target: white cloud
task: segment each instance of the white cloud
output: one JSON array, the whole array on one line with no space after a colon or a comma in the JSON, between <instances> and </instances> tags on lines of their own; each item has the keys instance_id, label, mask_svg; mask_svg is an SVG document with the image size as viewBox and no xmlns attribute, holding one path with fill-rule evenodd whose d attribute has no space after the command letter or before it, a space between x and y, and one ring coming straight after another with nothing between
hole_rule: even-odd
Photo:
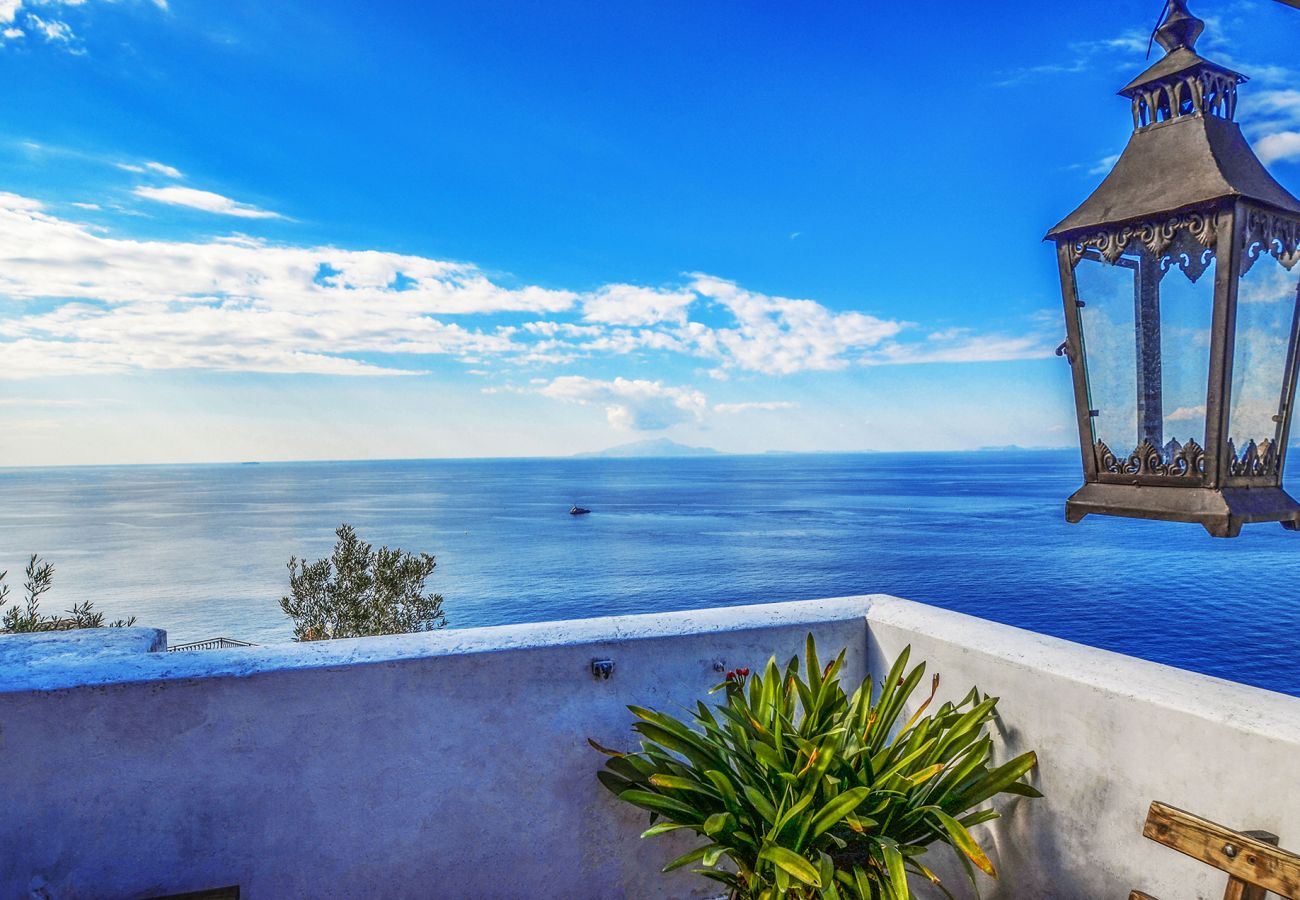
<instances>
[{"instance_id":1,"label":"white cloud","mask_svg":"<svg viewBox=\"0 0 1300 900\"><path fill-rule=\"evenodd\" d=\"M718 403L713 407L714 411L720 413L739 413L751 411L773 411L797 408L797 403L786 401L764 401L761 402Z\"/></svg>"},{"instance_id":2,"label":"white cloud","mask_svg":"<svg viewBox=\"0 0 1300 900\"><path fill-rule=\"evenodd\" d=\"M579 376L561 376L537 389L537 393L553 399L586 405L591 404L604 406L609 423L617 427L641 431L661 430L680 423L700 420L707 409L706 397L696 389L666 386L657 381L631 380L620 377L608 382Z\"/></svg>"},{"instance_id":3,"label":"white cloud","mask_svg":"<svg viewBox=\"0 0 1300 900\"><path fill-rule=\"evenodd\" d=\"M155 161L150 161L143 164L137 164L121 162L115 164L117 168L130 172L139 174L156 173L172 178L180 179L184 176L177 168Z\"/></svg>"},{"instance_id":4,"label":"white cloud","mask_svg":"<svg viewBox=\"0 0 1300 900\"><path fill-rule=\"evenodd\" d=\"M44 209L44 204L35 199L7 192L0 191L0 210L4 210L16 212L36 212Z\"/></svg>"},{"instance_id":5,"label":"white cloud","mask_svg":"<svg viewBox=\"0 0 1300 900\"><path fill-rule=\"evenodd\" d=\"M1278 161L1300 161L1300 131L1282 131L1265 135L1257 141L1255 148L1259 157L1266 165Z\"/></svg>"},{"instance_id":6,"label":"white cloud","mask_svg":"<svg viewBox=\"0 0 1300 900\"><path fill-rule=\"evenodd\" d=\"M146 169L159 173L168 177L178 179L182 177L182 173L174 167L156 161L152 161L145 164Z\"/></svg>"},{"instance_id":7,"label":"white cloud","mask_svg":"<svg viewBox=\"0 0 1300 900\"><path fill-rule=\"evenodd\" d=\"M19 39L30 33L44 37L46 42L60 47L74 55L84 55L85 51L67 21L55 17L61 15L60 7L78 7L87 5L88 0L0 0L0 26L9 26L0 31L0 41ZM167 0L152 0L159 9L167 10ZM38 14L31 9L36 6L41 7L44 15Z\"/></svg>"},{"instance_id":8,"label":"white cloud","mask_svg":"<svg viewBox=\"0 0 1300 900\"><path fill-rule=\"evenodd\" d=\"M34 14L28 13L25 19L26 25L45 37L46 41L69 43L75 38L68 23L56 20L46 20Z\"/></svg>"},{"instance_id":9,"label":"white cloud","mask_svg":"<svg viewBox=\"0 0 1300 900\"><path fill-rule=\"evenodd\" d=\"M1296 279L1297 273L1286 269L1272 262L1268 256L1261 253L1239 285L1238 303L1243 306L1259 304L1285 304L1294 303L1297 290ZM1279 323L1279 331L1285 331L1285 326Z\"/></svg>"},{"instance_id":10,"label":"white cloud","mask_svg":"<svg viewBox=\"0 0 1300 900\"><path fill-rule=\"evenodd\" d=\"M771 374L790 374L801 371L842 369L861 356L858 351L879 345L904 329L903 322L885 320L860 312L837 313L814 301L771 296L743 290L733 282L705 275L696 275L691 285L696 292L727 310L736 319L733 327L711 328L696 322L687 323L683 338L698 348L702 355L717 357L725 369L733 367Z\"/></svg>"},{"instance_id":11,"label":"white cloud","mask_svg":"<svg viewBox=\"0 0 1300 900\"><path fill-rule=\"evenodd\" d=\"M1285 88L1281 89L1260 91L1254 94L1246 93L1245 98L1252 113L1282 117L1294 121L1300 121L1300 89ZM1293 81L1295 76L1288 74L1288 81Z\"/></svg>"},{"instance_id":12,"label":"white cloud","mask_svg":"<svg viewBox=\"0 0 1300 900\"><path fill-rule=\"evenodd\" d=\"M1088 49L1094 49L1098 52L1105 51L1117 51L1125 53L1145 53L1147 46L1147 40L1141 33L1131 31L1112 38L1104 39L1088 44L1080 45Z\"/></svg>"},{"instance_id":13,"label":"white cloud","mask_svg":"<svg viewBox=\"0 0 1300 900\"><path fill-rule=\"evenodd\" d=\"M97 407L105 405L116 405L121 403L121 399L103 398L57 398L0 397L0 407L13 406L28 409L74 407Z\"/></svg>"},{"instance_id":14,"label":"white cloud","mask_svg":"<svg viewBox=\"0 0 1300 900\"><path fill-rule=\"evenodd\" d=\"M60 218L35 199L0 192L0 344L7 363L0 378L155 369L195 369L371 375L425 371L428 357L449 356L482 370L492 360L536 372L589 359L624 357L658 360L667 355L707 363L706 373L721 380L736 372L782 375L863 365L1020 359L1049 355L1054 342L1044 337L987 336L956 328L926 336L915 327L855 311L837 312L811 300L797 300L747 291L730 281L699 274L681 289L641 289L621 284L582 294L533 286L501 287L472 265L388 252L276 244L254 235L232 233L197 242L117 238L111 228ZM619 421L639 428L654 420L643 403L606 401ZM591 320L593 309L600 315L633 325ZM681 396L675 394L668 407L682 411Z\"/></svg>"},{"instance_id":15,"label":"white cloud","mask_svg":"<svg viewBox=\"0 0 1300 900\"><path fill-rule=\"evenodd\" d=\"M237 201L216 193L192 188L180 187L155 188L142 186L133 190L136 195L158 202L192 208L212 213L237 217L262 219L281 218L280 214Z\"/></svg>"},{"instance_id":16,"label":"white cloud","mask_svg":"<svg viewBox=\"0 0 1300 900\"><path fill-rule=\"evenodd\" d=\"M167 330L167 338L189 338L190 347L143 340L125 343L117 339L116 326L140 327L147 332L153 323L111 322L74 342L64 342L22 338L5 344L5 377L18 377L35 372L45 375L69 375L90 372L112 373L148 369L203 368L266 373L359 376L383 376L423 374L418 370L402 370L383 367L344 357L299 351L281 352L275 347L218 338L216 342L204 337L202 323L168 323L183 327ZM202 340L206 345L196 352L192 345ZM177 349L191 350L181 356Z\"/></svg>"},{"instance_id":17,"label":"white cloud","mask_svg":"<svg viewBox=\"0 0 1300 900\"><path fill-rule=\"evenodd\" d=\"M1119 154L1112 154L1099 160L1088 169L1088 174L1093 175L1103 175L1109 173L1119 158Z\"/></svg>"},{"instance_id":18,"label":"white cloud","mask_svg":"<svg viewBox=\"0 0 1300 900\"><path fill-rule=\"evenodd\" d=\"M1164 415L1165 422L1203 422L1206 414L1206 408L1203 404L1196 406L1185 406L1179 407L1173 411Z\"/></svg>"},{"instance_id":19,"label":"white cloud","mask_svg":"<svg viewBox=\"0 0 1300 900\"><path fill-rule=\"evenodd\" d=\"M389 253L280 246L255 241L165 242L118 239L46 213L38 200L0 193L0 301L18 313L0 317L0 340L5 361L0 377L29 377L49 374L184 368L369 375L418 370L351 359L359 354L459 355L515 353L527 350L508 339L436 317L517 311L535 314L570 309L577 295L533 287L510 290L495 285L473 266ZM26 302L55 301L54 307L21 314Z\"/></svg>"},{"instance_id":20,"label":"white cloud","mask_svg":"<svg viewBox=\"0 0 1300 900\"><path fill-rule=\"evenodd\" d=\"M996 84L1000 87L1010 87L1052 76L1085 72L1104 64L1104 60L1120 58L1132 59L1146 52L1147 35L1132 29L1112 37L1090 41L1078 41L1070 43L1066 52L1057 52L1058 58L1066 60L1019 68L1008 73Z\"/></svg>"},{"instance_id":21,"label":"white cloud","mask_svg":"<svg viewBox=\"0 0 1300 900\"><path fill-rule=\"evenodd\" d=\"M1284 66L1274 65L1257 65L1248 61L1235 61L1227 54L1226 63L1251 76L1252 82L1241 90L1237 118L1248 132L1257 154L1265 164L1300 161L1300 90L1294 86L1300 79L1300 72Z\"/></svg>"},{"instance_id":22,"label":"white cloud","mask_svg":"<svg viewBox=\"0 0 1300 900\"><path fill-rule=\"evenodd\" d=\"M688 307L697 299L692 291L676 290L659 290L624 284L613 284L604 287L583 299L583 316L586 320L614 325L639 326L670 322L686 324Z\"/></svg>"},{"instance_id":23,"label":"white cloud","mask_svg":"<svg viewBox=\"0 0 1300 900\"><path fill-rule=\"evenodd\" d=\"M933 334L923 343L891 343L870 354L863 362L870 365L997 362L1048 358L1053 355L1055 343L1059 339L1048 333L1024 335L972 334L962 328Z\"/></svg>"}]
</instances>

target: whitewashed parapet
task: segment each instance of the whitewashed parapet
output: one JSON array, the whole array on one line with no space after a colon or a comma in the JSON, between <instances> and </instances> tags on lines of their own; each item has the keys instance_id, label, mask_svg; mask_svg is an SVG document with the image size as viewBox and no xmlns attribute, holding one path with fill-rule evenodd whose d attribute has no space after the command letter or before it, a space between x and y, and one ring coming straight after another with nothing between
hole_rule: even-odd
<instances>
[{"instance_id":1,"label":"whitewashed parapet","mask_svg":"<svg viewBox=\"0 0 1300 900\"><path fill-rule=\"evenodd\" d=\"M634 748L629 702L680 710L722 678L717 670L801 653L805 635L813 630L824 647L849 647L848 678L865 675L865 598L500 627L185 654L134 654L72 670L26 671L0 695L0 737L5 765L0 766L0 896L24 896L36 886L51 897L152 896L239 883L246 897L683 898L717 893L690 873L662 876L658 868L685 848L669 840L641 841L646 815L610 796L594 777L603 760L586 741ZM593 659L613 662L609 679L592 675Z\"/></svg>"},{"instance_id":2,"label":"whitewashed parapet","mask_svg":"<svg viewBox=\"0 0 1300 900\"><path fill-rule=\"evenodd\" d=\"M1000 698L1002 753L1009 756L1035 748L1041 761L1034 783L1046 796L1030 802L1016 801L1008 818L993 824L992 858L1005 875L997 889L985 892L985 898L1065 898L1077 900L1128 896L1129 889L1141 888L1158 897L1223 897L1227 876L1141 837L1150 801L1161 800L1237 829L1264 829L1280 835L1283 847L1300 847L1300 698L1222 680L895 598L876 598L868 613L869 666L877 672L906 645L943 674L943 695L956 700L973 684Z\"/></svg>"},{"instance_id":3,"label":"whitewashed parapet","mask_svg":"<svg viewBox=\"0 0 1300 900\"><path fill-rule=\"evenodd\" d=\"M943 675L942 692L957 698L973 684L1000 697L1002 752L1039 751L1041 801L1013 800L983 840L1004 876L986 898L1088 898L1125 896L1132 886L1170 897L1221 896L1222 877L1140 837L1148 803L1157 798L1235 827L1274 830L1285 846L1300 847L1300 700L1154 664L895 598L861 597L183 654L150 653L136 637L136 650L46 664L0 664L0 896L147 896L240 883L245 896L703 897L711 891L688 874L660 875L657 868L690 844L637 839L646 817L610 797L593 778L602 760L585 742L631 747L629 703L681 710L720 678L718 671L800 653L805 633L815 632L824 656L847 646L846 682L883 669L905 645ZM609 679L592 673L595 660L613 663Z\"/></svg>"}]
</instances>

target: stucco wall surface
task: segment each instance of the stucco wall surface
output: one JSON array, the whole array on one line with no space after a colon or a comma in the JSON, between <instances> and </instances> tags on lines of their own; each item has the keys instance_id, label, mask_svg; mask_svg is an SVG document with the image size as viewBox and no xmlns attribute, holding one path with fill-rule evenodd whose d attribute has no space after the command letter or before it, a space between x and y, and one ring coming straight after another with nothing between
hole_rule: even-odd
<instances>
[{"instance_id":1,"label":"stucco wall surface","mask_svg":"<svg viewBox=\"0 0 1300 900\"><path fill-rule=\"evenodd\" d=\"M1126 897L1133 887L1170 900L1222 900L1227 876L1141 836L1150 801L1160 800L1238 829L1265 829L1280 835L1282 846L1300 851L1300 699L1180 670L899 599L877 597L868 612L869 667L878 672L906 646L942 675L940 699L960 699L973 684L999 698L1001 759L1036 749L1040 765L1033 780L1044 799L1011 798L1006 817L985 827L991 857L1001 874L1001 883L984 897L1077 900ZM945 883L952 887L961 883L950 864Z\"/></svg>"}]
</instances>

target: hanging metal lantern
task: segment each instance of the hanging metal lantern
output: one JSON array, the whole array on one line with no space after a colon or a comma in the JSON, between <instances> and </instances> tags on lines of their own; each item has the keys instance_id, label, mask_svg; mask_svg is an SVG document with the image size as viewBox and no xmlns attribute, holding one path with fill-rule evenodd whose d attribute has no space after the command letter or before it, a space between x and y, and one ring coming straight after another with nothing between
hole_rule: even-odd
<instances>
[{"instance_id":1,"label":"hanging metal lantern","mask_svg":"<svg viewBox=\"0 0 1300 900\"><path fill-rule=\"evenodd\" d=\"M1291 531L1300 528L1300 506L1281 486L1296 387L1298 307L1300 303L1300 202L1265 170L1235 123L1238 87L1246 77L1197 55L1194 46L1205 25L1175 0L1155 36L1166 55L1119 92L1132 103L1133 133L1123 153L1093 195L1046 235L1057 247L1068 340L1057 351L1071 361L1085 484L1066 501L1067 521L1099 514L1199 523L1215 536L1235 537L1245 522L1280 522Z\"/></svg>"}]
</instances>

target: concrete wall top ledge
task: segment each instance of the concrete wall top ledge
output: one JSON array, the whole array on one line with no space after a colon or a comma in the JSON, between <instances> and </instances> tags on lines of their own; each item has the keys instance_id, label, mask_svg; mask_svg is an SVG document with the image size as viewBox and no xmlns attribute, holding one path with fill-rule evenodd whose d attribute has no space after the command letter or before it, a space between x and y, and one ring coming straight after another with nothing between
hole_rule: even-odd
<instances>
[{"instance_id":1,"label":"concrete wall top ledge","mask_svg":"<svg viewBox=\"0 0 1300 900\"><path fill-rule=\"evenodd\" d=\"M1119 699L1131 699L1158 708L1186 713L1236 729L1300 744L1300 698L1065 640L916 602L882 595L874 597L867 614L869 633L890 627L925 640L926 645L942 644L942 653L930 653L930 670L943 672L945 658L955 660L959 654L977 654L994 658L1023 671L1026 678L1054 676L1072 681Z\"/></svg>"},{"instance_id":2,"label":"concrete wall top ledge","mask_svg":"<svg viewBox=\"0 0 1300 900\"><path fill-rule=\"evenodd\" d=\"M24 685L33 674L64 669L81 669L89 665L103 665L112 660L166 650L166 631L154 628L105 628L0 635L0 692L10 689L12 685Z\"/></svg>"},{"instance_id":3,"label":"concrete wall top ledge","mask_svg":"<svg viewBox=\"0 0 1300 900\"><path fill-rule=\"evenodd\" d=\"M0 638L0 648L14 640L10 654L0 653L0 694L143 682L253 676L278 671L381 664L431 657L590 643L617 642L711 632L736 632L864 617L871 604L885 595L862 596L584 619L445 630L412 634L175 653L151 653L141 638L125 651L115 646L113 652L75 652L75 643L54 654L44 653L38 641L19 649L30 636L18 635ZM84 651L95 645L95 636L79 638ZM153 633L157 629L122 629L128 631ZM90 632L63 632L85 635Z\"/></svg>"},{"instance_id":4,"label":"concrete wall top ledge","mask_svg":"<svg viewBox=\"0 0 1300 900\"><path fill-rule=\"evenodd\" d=\"M179 653L149 652L165 648L165 633L156 628L106 629L0 636L0 694L147 682L249 677L274 672L396 663L437 657L586 644L604 644L705 633L738 632L864 618L864 633L894 628L902 641L919 644L916 659L927 658L933 672L959 665L960 656L972 654L999 659L1024 673L1026 678L1061 677L1108 694L1187 713L1234 728L1300 743L1300 699L1083 645L932 606L885 595L863 596L436 631L416 634Z\"/></svg>"}]
</instances>

